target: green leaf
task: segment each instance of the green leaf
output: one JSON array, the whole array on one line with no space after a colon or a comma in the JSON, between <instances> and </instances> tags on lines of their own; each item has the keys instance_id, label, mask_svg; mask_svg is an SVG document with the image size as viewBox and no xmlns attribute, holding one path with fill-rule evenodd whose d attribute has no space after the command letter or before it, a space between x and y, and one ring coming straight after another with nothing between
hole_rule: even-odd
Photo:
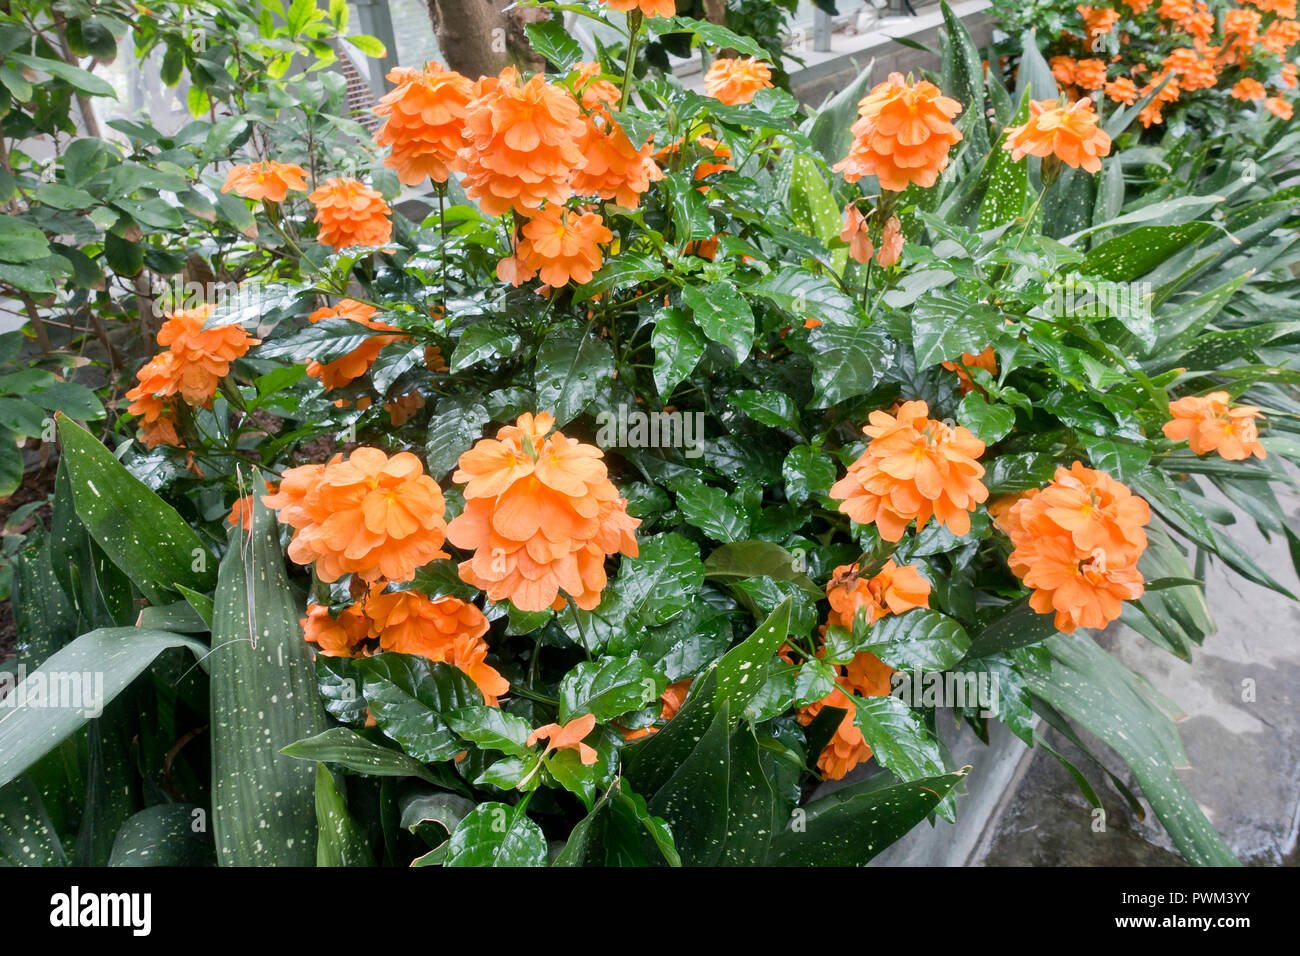
<instances>
[{"instance_id":1,"label":"green leaf","mask_svg":"<svg viewBox=\"0 0 1300 956\"><path fill-rule=\"evenodd\" d=\"M896 344L880 327L861 325L842 325L827 321L813 330L810 339L813 355L815 395L811 407L826 408L853 397L871 392L882 382L885 373L896 361Z\"/></svg>"},{"instance_id":2,"label":"green leaf","mask_svg":"<svg viewBox=\"0 0 1300 956\"><path fill-rule=\"evenodd\" d=\"M117 99L116 91L106 80L78 67L54 59L13 52L8 54L6 58L8 62L44 73L69 84L79 92L92 96L102 96Z\"/></svg>"},{"instance_id":3,"label":"green leaf","mask_svg":"<svg viewBox=\"0 0 1300 956\"><path fill-rule=\"evenodd\" d=\"M800 416L798 408L793 399L786 392L750 389L734 391L728 397L729 401L759 423L780 428L786 428L796 431L800 431Z\"/></svg>"},{"instance_id":4,"label":"green leaf","mask_svg":"<svg viewBox=\"0 0 1300 956\"><path fill-rule=\"evenodd\" d=\"M683 302L692 311L695 321L709 339L731 349L738 365L748 357L754 341L754 315L748 303L734 284L725 281L703 286L685 286L682 291Z\"/></svg>"},{"instance_id":5,"label":"green leaf","mask_svg":"<svg viewBox=\"0 0 1300 956\"><path fill-rule=\"evenodd\" d=\"M375 862L364 830L352 817L330 771L322 764L318 763L316 772L315 803L318 833L316 866L321 867L363 867L374 866Z\"/></svg>"},{"instance_id":6,"label":"green leaf","mask_svg":"<svg viewBox=\"0 0 1300 956\"><path fill-rule=\"evenodd\" d=\"M397 750L382 746L345 727L335 727L311 737L296 741L281 749L281 754L302 760L334 763L354 772L372 776L417 777L430 783L441 784L442 780L422 763Z\"/></svg>"},{"instance_id":7,"label":"green leaf","mask_svg":"<svg viewBox=\"0 0 1300 956\"><path fill-rule=\"evenodd\" d=\"M426 440L426 463L429 474L437 479L442 478L455 467L460 456L471 448L482 436L484 426L491 421L490 412L480 403L467 396L453 395L440 400L436 410L430 419Z\"/></svg>"},{"instance_id":8,"label":"green leaf","mask_svg":"<svg viewBox=\"0 0 1300 956\"><path fill-rule=\"evenodd\" d=\"M833 245L842 232L842 213L835 201L829 186L816 161L808 153L798 152L794 156L790 173L789 202L791 216L796 225L806 234L819 240L829 248ZM842 246L831 253L831 263L836 272L842 273L847 263L848 249Z\"/></svg>"},{"instance_id":9,"label":"green leaf","mask_svg":"<svg viewBox=\"0 0 1300 956\"><path fill-rule=\"evenodd\" d=\"M972 659L991 656L1044 641L1057 633L1052 614L1039 614L1029 606L1027 598L1010 606L976 635L966 653L966 659Z\"/></svg>"},{"instance_id":10,"label":"green leaf","mask_svg":"<svg viewBox=\"0 0 1300 956\"><path fill-rule=\"evenodd\" d=\"M221 865L313 865L317 840L313 770L281 753L283 747L324 729L326 720L318 694L312 655L299 624L301 605L287 578L275 516L260 502L266 485L257 478L248 534L239 527L230 529L229 549L221 564L214 602L210 694L214 833Z\"/></svg>"},{"instance_id":11,"label":"green leaf","mask_svg":"<svg viewBox=\"0 0 1300 956\"><path fill-rule=\"evenodd\" d=\"M556 67L562 73L566 73L577 63L583 59L582 47L565 30L563 20L557 18L534 23L527 23L524 28L532 48Z\"/></svg>"},{"instance_id":12,"label":"green leaf","mask_svg":"<svg viewBox=\"0 0 1300 956\"><path fill-rule=\"evenodd\" d=\"M1023 158L1018 161L1012 159L1011 151L1004 148L1005 131L995 145L988 173L988 183L980 206L978 227L981 231L993 229L1013 222L1025 213L1030 194L1028 175L1028 162ZM1027 97L1022 99L1015 115L1007 126L1020 126L1027 120L1029 112L1029 101Z\"/></svg>"},{"instance_id":13,"label":"green leaf","mask_svg":"<svg viewBox=\"0 0 1300 956\"><path fill-rule=\"evenodd\" d=\"M900 614L891 614L873 624L860 639L854 639L854 651L867 650L896 670L928 671L939 672L948 670L964 657L971 643L964 628L956 619L929 609L916 609Z\"/></svg>"},{"instance_id":14,"label":"green leaf","mask_svg":"<svg viewBox=\"0 0 1300 956\"><path fill-rule=\"evenodd\" d=\"M644 21L646 27L657 36L684 32L694 34L699 41L722 50L733 49L745 56L765 60L770 55L766 49L754 39L735 33L724 26L686 16L674 16L670 18L650 17Z\"/></svg>"},{"instance_id":15,"label":"green leaf","mask_svg":"<svg viewBox=\"0 0 1300 956\"><path fill-rule=\"evenodd\" d=\"M485 703L482 694L468 677L451 665L431 662L422 657L389 652L358 661L355 668L363 680L362 690L371 713L381 730L400 745L406 753L424 762L436 762L449 759L464 748L462 743L443 718L442 714Z\"/></svg>"},{"instance_id":16,"label":"green leaf","mask_svg":"<svg viewBox=\"0 0 1300 956\"><path fill-rule=\"evenodd\" d=\"M802 571L803 563L800 556L772 542L752 540L725 544L715 549L704 563L704 575L707 579L731 583L761 577L793 582L813 601L821 600L825 593Z\"/></svg>"},{"instance_id":17,"label":"green leaf","mask_svg":"<svg viewBox=\"0 0 1300 956\"><path fill-rule=\"evenodd\" d=\"M345 40L369 58L382 59L387 56L387 48L379 39L368 35L355 34L343 36Z\"/></svg>"},{"instance_id":18,"label":"green leaf","mask_svg":"<svg viewBox=\"0 0 1300 956\"><path fill-rule=\"evenodd\" d=\"M774 839L766 863L770 866L862 866L930 815L961 779L964 773L952 773L881 788L875 779L841 789L806 806L802 815Z\"/></svg>"},{"instance_id":19,"label":"green leaf","mask_svg":"<svg viewBox=\"0 0 1300 956\"><path fill-rule=\"evenodd\" d=\"M98 545L154 605L170 603L177 583L201 592L210 591L215 583L209 553L198 536L175 510L130 473L99 441L65 415L58 415L57 426L67 467L77 515Z\"/></svg>"},{"instance_id":20,"label":"green leaf","mask_svg":"<svg viewBox=\"0 0 1300 956\"><path fill-rule=\"evenodd\" d=\"M964 397L958 409L958 422L969 429L973 434L987 445L992 445L1006 436L1014 427L1016 418L1015 411L1011 406L990 404L982 395L973 391Z\"/></svg>"},{"instance_id":21,"label":"green leaf","mask_svg":"<svg viewBox=\"0 0 1300 956\"><path fill-rule=\"evenodd\" d=\"M526 816L527 800L522 800L515 806L491 802L479 804L456 827L450 838L446 865L455 867L474 866L507 867L526 866L544 866L547 861L547 843L541 828Z\"/></svg>"},{"instance_id":22,"label":"green leaf","mask_svg":"<svg viewBox=\"0 0 1300 956\"><path fill-rule=\"evenodd\" d=\"M787 499L794 505L802 505L811 495L827 495L837 476L836 464L829 456L813 446L801 445L791 450L784 462L782 468Z\"/></svg>"},{"instance_id":23,"label":"green leaf","mask_svg":"<svg viewBox=\"0 0 1300 956\"><path fill-rule=\"evenodd\" d=\"M651 342L655 354L654 373L655 382L660 394L665 400L670 397L678 384L694 370L707 347L707 341L701 331L690 321L689 315L684 309L667 307L656 313Z\"/></svg>"},{"instance_id":24,"label":"green leaf","mask_svg":"<svg viewBox=\"0 0 1300 956\"><path fill-rule=\"evenodd\" d=\"M563 427L586 410L589 405L600 396L607 395L614 375L614 357L609 345L593 333L592 326L575 324L552 329L538 350L536 361L536 384L538 407L554 413L557 428Z\"/></svg>"},{"instance_id":25,"label":"green leaf","mask_svg":"<svg viewBox=\"0 0 1300 956\"><path fill-rule=\"evenodd\" d=\"M737 504L720 489L703 483L700 479L693 477L673 483L677 506L686 522L699 528L715 540L730 542L744 539L749 531L749 523Z\"/></svg>"},{"instance_id":26,"label":"green leaf","mask_svg":"<svg viewBox=\"0 0 1300 956\"><path fill-rule=\"evenodd\" d=\"M0 219L0 262L17 263L24 263L42 259L52 254L45 234L40 229L15 216L6 216Z\"/></svg>"},{"instance_id":27,"label":"green leaf","mask_svg":"<svg viewBox=\"0 0 1300 956\"><path fill-rule=\"evenodd\" d=\"M459 737L483 749L494 750L517 756L532 752L526 742L533 728L526 720L495 707L483 705L474 705L446 712L443 716L447 724Z\"/></svg>"},{"instance_id":28,"label":"green leaf","mask_svg":"<svg viewBox=\"0 0 1300 956\"><path fill-rule=\"evenodd\" d=\"M579 663L560 682L559 721L564 723L590 713L602 724L656 701L667 687L667 679L642 658L621 659L614 657L606 657L599 660Z\"/></svg>"},{"instance_id":29,"label":"green leaf","mask_svg":"<svg viewBox=\"0 0 1300 956\"><path fill-rule=\"evenodd\" d=\"M26 681L9 691L3 718L0 722L0 787L4 787L82 726L148 668L157 656L170 647L189 647L201 660L209 653L206 645L192 638L172 633L124 627L100 629L84 634L48 657L40 668L28 674ZM69 684L65 675L93 675L93 684L85 687L83 679ZM9 675L0 675L0 687L8 688ZM55 697L62 702L60 706L50 706Z\"/></svg>"},{"instance_id":30,"label":"green leaf","mask_svg":"<svg viewBox=\"0 0 1300 956\"><path fill-rule=\"evenodd\" d=\"M853 719L867 744L872 748L876 760L904 780L913 780L943 774L944 768L938 745L917 716L901 699L891 696L863 698L855 695L853 701L855 708Z\"/></svg>"},{"instance_id":31,"label":"green leaf","mask_svg":"<svg viewBox=\"0 0 1300 956\"><path fill-rule=\"evenodd\" d=\"M24 776L11 783L0 787L0 865L48 867L68 866L67 856L51 821L39 791L30 779Z\"/></svg>"},{"instance_id":32,"label":"green leaf","mask_svg":"<svg viewBox=\"0 0 1300 956\"><path fill-rule=\"evenodd\" d=\"M800 324L809 319L855 328L859 323L860 312L856 303L837 286L833 280L824 275L816 275L802 267L784 266L771 272L746 288L747 294L766 298Z\"/></svg>"},{"instance_id":33,"label":"green leaf","mask_svg":"<svg viewBox=\"0 0 1300 956\"><path fill-rule=\"evenodd\" d=\"M935 290L917 300L912 309L912 339L918 370L947 361L958 359L964 352L981 353L1002 329L1002 317L997 308L949 290Z\"/></svg>"},{"instance_id":34,"label":"green leaf","mask_svg":"<svg viewBox=\"0 0 1300 956\"><path fill-rule=\"evenodd\" d=\"M212 837L205 826L196 827L197 814L207 814L204 809L190 804L172 803L150 807L131 816L117 832L108 865L112 867L207 867L216 865L217 859Z\"/></svg>"},{"instance_id":35,"label":"green leaf","mask_svg":"<svg viewBox=\"0 0 1300 956\"><path fill-rule=\"evenodd\" d=\"M1181 225L1160 225L1140 226L1101 243L1089 251L1080 267L1080 272L1107 280L1121 282L1134 280L1149 272L1176 252L1199 241L1213 229L1212 225L1203 221Z\"/></svg>"}]
</instances>

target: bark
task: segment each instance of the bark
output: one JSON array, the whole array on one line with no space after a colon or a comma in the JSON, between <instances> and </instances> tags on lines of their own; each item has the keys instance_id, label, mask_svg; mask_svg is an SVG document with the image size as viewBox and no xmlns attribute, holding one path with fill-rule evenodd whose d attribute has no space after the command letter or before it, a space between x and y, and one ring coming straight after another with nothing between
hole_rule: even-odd
<instances>
[{"instance_id":1,"label":"bark","mask_svg":"<svg viewBox=\"0 0 1300 956\"><path fill-rule=\"evenodd\" d=\"M725 26L727 15L727 0L704 0L705 14L708 21L717 25Z\"/></svg>"},{"instance_id":2,"label":"bark","mask_svg":"<svg viewBox=\"0 0 1300 956\"><path fill-rule=\"evenodd\" d=\"M550 15L545 9L527 8L506 12L505 8L514 0L426 0L429 16L444 59L449 67L471 78L496 75L507 65L538 70L544 68L544 61L535 55L529 46L524 28L527 23L548 19Z\"/></svg>"}]
</instances>

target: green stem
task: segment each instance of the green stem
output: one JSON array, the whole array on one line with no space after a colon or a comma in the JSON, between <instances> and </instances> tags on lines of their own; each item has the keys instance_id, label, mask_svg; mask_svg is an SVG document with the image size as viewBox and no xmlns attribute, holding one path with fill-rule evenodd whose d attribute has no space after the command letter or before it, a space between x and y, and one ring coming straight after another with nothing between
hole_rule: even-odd
<instances>
[{"instance_id":1,"label":"green stem","mask_svg":"<svg viewBox=\"0 0 1300 956\"><path fill-rule=\"evenodd\" d=\"M629 103L631 91L635 78L634 74L643 18L639 11L632 11L628 16L630 32L627 53L620 106L620 113L625 112Z\"/></svg>"}]
</instances>

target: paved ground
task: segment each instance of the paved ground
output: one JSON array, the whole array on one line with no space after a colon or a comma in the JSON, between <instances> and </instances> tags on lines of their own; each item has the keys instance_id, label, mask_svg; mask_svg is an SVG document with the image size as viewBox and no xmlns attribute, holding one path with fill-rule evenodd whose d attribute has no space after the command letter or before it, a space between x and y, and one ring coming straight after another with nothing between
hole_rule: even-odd
<instances>
[{"instance_id":1,"label":"paved ground","mask_svg":"<svg viewBox=\"0 0 1300 956\"><path fill-rule=\"evenodd\" d=\"M1219 629L1186 664L1125 628L1116 628L1102 637L1109 649L1187 712L1178 725L1191 765L1180 774L1190 792L1242 862L1258 865L1297 865L1297 833L1300 818L1300 606L1217 566L1208 573L1208 595ZM955 758L975 765L957 824L918 828L876 860L880 865L1145 865L1183 865L1149 808L1145 821L1139 821L1094 767L1087 770L1107 811L1105 833L1093 832L1091 808L1061 765L1045 751L1032 752L1005 733L987 748L967 733L949 740ZM1284 541L1265 541L1248 520L1234 528L1234 536L1261 567L1294 590L1300 586ZM1121 761L1084 732L1083 739L1123 780L1132 781ZM1053 731L1047 740L1078 767L1088 767L1087 758ZM1300 525L1300 495L1279 496L1294 528ZM1242 700L1245 680L1254 681L1255 701Z\"/></svg>"}]
</instances>

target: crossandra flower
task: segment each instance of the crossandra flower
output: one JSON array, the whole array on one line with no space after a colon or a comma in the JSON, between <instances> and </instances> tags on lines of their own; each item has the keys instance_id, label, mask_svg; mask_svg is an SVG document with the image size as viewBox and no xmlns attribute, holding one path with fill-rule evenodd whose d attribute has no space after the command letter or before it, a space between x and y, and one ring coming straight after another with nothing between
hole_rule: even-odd
<instances>
[{"instance_id":1,"label":"crossandra flower","mask_svg":"<svg viewBox=\"0 0 1300 956\"><path fill-rule=\"evenodd\" d=\"M895 265L899 260L904 244L904 238L899 220L896 216L892 216L886 221L882 230L881 245L877 253L876 262L883 267L889 267Z\"/></svg>"},{"instance_id":2,"label":"crossandra flower","mask_svg":"<svg viewBox=\"0 0 1300 956\"><path fill-rule=\"evenodd\" d=\"M281 202L285 200L289 191L306 191L308 186L304 179L306 172L301 166L270 161L264 161L247 165L236 165L228 171L226 181L222 188L223 193L234 192L248 199Z\"/></svg>"},{"instance_id":3,"label":"crossandra flower","mask_svg":"<svg viewBox=\"0 0 1300 956\"><path fill-rule=\"evenodd\" d=\"M705 94L727 105L741 105L751 103L756 94L763 89L772 87L770 66L754 58L722 57L713 62L706 74L704 81Z\"/></svg>"},{"instance_id":4,"label":"crossandra flower","mask_svg":"<svg viewBox=\"0 0 1300 956\"><path fill-rule=\"evenodd\" d=\"M1006 128L1004 148L1011 151L1013 160L1018 161L1028 155L1045 158L1053 156L1068 165L1094 174L1101 169L1100 158L1110 154L1111 139L1097 124L1098 118L1087 96L1068 106L1058 106L1056 100L1030 101L1031 116L1023 126Z\"/></svg>"},{"instance_id":5,"label":"crossandra flower","mask_svg":"<svg viewBox=\"0 0 1300 956\"><path fill-rule=\"evenodd\" d=\"M926 81L909 84L900 73L892 73L886 81L876 86L859 104L859 118L852 128L854 139L848 156L834 167L834 172L843 172L847 182L856 182L865 176L876 175L882 189L899 192L912 182L926 188L933 186L939 174L947 167L949 149L963 138L950 120L963 110L960 103L942 95L938 87Z\"/></svg>"},{"instance_id":6,"label":"crossandra flower","mask_svg":"<svg viewBox=\"0 0 1300 956\"><path fill-rule=\"evenodd\" d=\"M390 241L392 231L391 210L380 193L354 179L330 178L307 197L317 208L315 220L319 225L319 241L337 250L357 246L382 246Z\"/></svg>"},{"instance_id":7,"label":"crossandra flower","mask_svg":"<svg viewBox=\"0 0 1300 956\"><path fill-rule=\"evenodd\" d=\"M578 104L569 91L548 83L543 75L534 75L525 83L513 67L506 68L499 77L479 80L475 97L467 107L467 146L458 153L457 165L465 174L463 184L469 197L478 201L485 215L498 216L512 209L524 216L531 216L546 202L562 204L572 195L571 176L585 160L580 146L587 129Z\"/></svg>"},{"instance_id":8,"label":"crossandra flower","mask_svg":"<svg viewBox=\"0 0 1300 956\"><path fill-rule=\"evenodd\" d=\"M527 740L527 745L531 747L544 738L548 741L545 752L567 749L573 749L578 751L581 763L588 766L595 764L598 758L597 751L581 741L591 733L595 725L594 715L588 714L572 720L563 725L553 723L541 726L532 731Z\"/></svg>"},{"instance_id":9,"label":"crossandra flower","mask_svg":"<svg viewBox=\"0 0 1300 956\"><path fill-rule=\"evenodd\" d=\"M1267 97L1263 102L1264 108L1282 120L1290 120L1293 115L1293 107L1291 103L1280 97Z\"/></svg>"},{"instance_id":10,"label":"crossandra flower","mask_svg":"<svg viewBox=\"0 0 1300 956\"><path fill-rule=\"evenodd\" d=\"M1131 79L1127 77L1120 77L1106 83L1104 89L1106 96L1116 102L1126 105L1133 105L1139 98L1138 89Z\"/></svg>"},{"instance_id":11,"label":"crossandra flower","mask_svg":"<svg viewBox=\"0 0 1300 956\"><path fill-rule=\"evenodd\" d=\"M364 375L371 367L384 347L405 338L400 334L388 334L369 337L359 346L346 354L325 364L314 360L307 364L306 375L319 379L326 389L342 388ZM377 310L372 306L349 299L342 299L336 306L317 309L307 317L312 324L328 318L346 318L379 332L401 333L398 329L373 319Z\"/></svg>"},{"instance_id":12,"label":"crossandra flower","mask_svg":"<svg viewBox=\"0 0 1300 956\"><path fill-rule=\"evenodd\" d=\"M978 388L967 369L978 368L988 372L992 375L996 375L998 371L995 348L990 344L978 355L968 352L963 352L959 363L950 361L941 362L941 367L957 374L959 380L961 393L963 396Z\"/></svg>"},{"instance_id":13,"label":"crossandra flower","mask_svg":"<svg viewBox=\"0 0 1300 956\"><path fill-rule=\"evenodd\" d=\"M928 418L928 405L923 401L904 402L895 417L883 411L873 411L863 432L871 439L862 455L850 466L846 475L831 488L830 495L841 502L839 510L860 524L875 524L883 540L898 542L913 519L919 532L931 517L957 535L969 533L969 515L989 494L980 480L985 470L976 460L984 453L985 444L961 426L952 427Z\"/></svg>"},{"instance_id":14,"label":"crossandra flower","mask_svg":"<svg viewBox=\"0 0 1300 956\"><path fill-rule=\"evenodd\" d=\"M422 69L398 67L388 73L386 78L397 86L382 98L374 109L374 113L387 118L375 136L376 144L391 148L391 153L384 161L385 165L397 171L400 181L407 185L419 185L427 177L438 183L447 182L459 151L465 146L465 123L468 105L474 94L474 85L469 79L433 61Z\"/></svg>"},{"instance_id":15,"label":"crossandra flower","mask_svg":"<svg viewBox=\"0 0 1300 956\"><path fill-rule=\"evenodd\" d=\"M1075 71L1078 63L1074 58L1064 55L1057 55L1049 58L1049 65L1054 79L1063 87L1070 87L1075 85Z\"/></svg>"},{"instance_id":16,"label":"crossandra flower","mask_svg":"<svg viewBox=\"0 0 1300 956\"><path fill-rule=\"evenodd\" d=\"M206 330L202 327L216 307L209 303L193 309L178 309L169 313L157 336L158 344L167 348L176 359L170 366L175 374L175 390L192 406L207 407L216 393L221 379L229 374L231 364L259 342L237 325L228 325Z\"/></svg>"},{"instance_id":17,"label":"crossandra flower","mask_svg":"<svg viewBox=\"0 0 1300 956\"><path fill-rule=\"evenodd\" d=\"M1170 403L1169 410L1173 418L1162 427L1164 435L1174 441L1187 440L1192 451L1197 454L1216 452L1226 460L1243 460L1252 456L1261 459L1266 458L1266 451L1260 443L1255 419L1262 416L1257 407L1243 405L1231 407L1229 392L1219 391L1203 396L1189 396Z\"/></svg>"},{"instance_id":18,"label":"crossandra flower","mask_svg":"<svg viewBox=\"0 0 1300 956\"><path fill-rule=\"evenodd\" d=\"M179 389L179 361L172 351L164 351L156 355L137 372L138 385L127 391L124 396L130 401L127 412L140 417L141 438L149 449L164 444L181 448L183 444L176 431L171 398Z\"/></svg>"},{"instance_id":19,"label":"crossandra flower","mask_svg":"<svg viewBox=\"0 0 1300 956\"><path fill-rule=\"evenodd\" d=\"M1248 101L1266 98L1267 92L1262 83L1250 77L1246 77L1240 80L1232 87L1230 95L1239 100Z\"/></svg>"},{"instance_id":20,"label":"crossandra flower","mask_svg":"<svg viewBox=\"0 0 1300 956\"><path fill-rule=\"evenodd\" d=\"M1168 54L1161 63L1161 68L1179 76L1181 89L1188 91L1213 88L1217 84L1218 74L1212 54L1203 56L1194 49L1184 47L1175 49Z\"/></svg>"},{"instance_id":21,"label":"crossandra flower","mask_svg":"<svg viewBox=\"0 0 1300 956\"><path fill-rule=\"evenodd\" d=\"M1106 8L1095 8L1085 5L1081 5L1076 8L1084 20L1087 33L1087 40L1090 45L1098 37L1109 33L1119 19L1119 12Z\"/></svg>"},{"instance_id":22,"label":"crossandra flower","mask_svg":"<svg viewBox=\"0 0 1300 956\"><path fill-rule=\"evenodd\" d=\"M335 617L328 607L309 603L307 607L307 616L299 621L303 629L306 641L315 644L322 655L334 657L357 657L357 649L370 635L370 622L362 605L355 604L341 610Z\"/></svg>"},{"instance_id":23,"label":"crossandra flower","mask_svg":"<svg viewBox=\"0 0 1300 956\"><path fill-rule=\"evenodd\" d=\"M573 171L571 187L576 195L586 197L595 196L615 202L626 208L637 209L641 196L649 190L651 183L663 179L664 175L652 156L653 144L648 142L638 150L608 112L603 107L585 118L585 132L580 145L584 158L582 165Z\"/></svg>"},{"instance_id":24,"label":"crossandra flower","mask_svg":"<svg viewBox=\"0 0 1300 956\"><path fill-rule=\"evenodd\" d=\"M870 261L874 253L874 249L869 232L869 219L865 217L854 202L845 209L845 218L840 240L849 244L849 254L852 259L860 264L865 264Z\"/></svg>"},{"instance_id":25,"label":"crossandra flower","mask_svg":"<svg viewBox=\"0 0 1300 956\"><path fill-rule=\"evenodd\" d=\"M420 409L424 407L426 403L424 397L417 391L412 391L384 403L383 408L388 413L391 423L395 426L403 425Z\"/></svg>"},{"instance_id":26,"label":"crossandra flower","mask_svg":"<svg viewBox=\"0 0 1300 956\"><path fill-rule=\"evenodd\" d=\"M931 587L915 565L898 566L890 558L877 574L869 578L862 575L858 565L844 565L836 568L826 590L831 609L828 619L830 625L851 629L858 611L866 610L866 624L871 624L889 614L900 614L915 608L928 607Z\"/></svg>"},{"instance_id":27,"label":"crossandra flower","mask_svg":"<svg viewBox=\"0 0 1300 956\"><path fill-rule=\"evenodd\" d=\"M1008 506L994 508L997 523L1009 536L1014 548L1008 559L1009 568L1031 589L1030 606L1039 613L1054 613L1056 629L1069 633L1079 627L1100 628L1119 617L1122 602L1139 598L1145 586L1137 564L1148 543L1144 529L1151 519L1148 503L1104 472L1093 470L1076 461L1070 468L1058 468L1054 480L1045 488L1020 496Z\"/></svg>"},{"instance_id":28,"label":"crossandra flower","mask_svg":"<svg viewBox=\"0 0 1300 956\"><path fill-rule=\"evenodd\" d=\"M688 677L669 685L660 696L661 703L660 720L670 720L679 712L686 699L694 678ZM633 741L657 732L659 728L651 726L632 730L624 730L623 737L629 741Z\"/></svg>"},{"instance_id":29,"label":"crossandra flower","mask_svg":"<svg viewBox=\"0 0 1300 956\"><path fill-rule=\"evenodd\" d=\"M571 281L580 284L588 282L604 260L601 245L613 241L613 234L605 225L600 215L593 212L577 213L564 206L548 204L524 225L514 256L506 258L498 269L498 278L517 286L539 274L543 282L552 287L561 287Z\"/></svg>"},{"instance_id":30,"label":"crossandra flower","mask_svg":"<svg viewBox=\"0 0 1300 956\"><path fill-rule=\"evenodd\" d=\"M872 757L872 750L854 721L856 710L852 697L882 697L890 694L892 670L875 656L867 652L860 652L847 664L837 668L836 688L819 701L798 710L796 718L802 726L809 726L826 706L842 709L845 713L831 738L818 756L817 765L825 779L841 780L850 770Z\"/></svg>"},{"instance_id":31,"label":"crossandra flower","mask_svg":"<svg viewBox=\"0 0 1300 956\"><path fill-rule=\"evenodd\" d=\"M1092 91L1101 89L1106 83L1107 66L1104 61L1094 58L1077 61L1074 70L1074 84L1085 90Z\"/></svg>"},{"instance_id":32,"label":"crossandra flower","mask_svg":"<svg viewBox=\"0 0 1300 956\"><path fill-rule=\"evenodd\" d=\"M465 484L465 510L448 525L448 539L457 547L473 551L473 557L458 566L461 579L485 591L492 602L511 601L519 610L532 611L563 607L565 593L583 610L597 607L606 583L605 558L619 552L633 558L639 553L634 532L641 522L626 513L626 503L609 479L600 449L552 431L555 419L548 413L520 416L516 426L501 427L495 439L483 439L461 456L453 480Z\"/></svg>"},{"instance_id":33,"label":"crossandra flower","mask_svg":"<svg viewBox=\"0 0 1300 956\"><path fill-rule=\"evenodd\" d=\"M676 15L676 0L598 0L603 4L616 11L627 12L638 10L646 17L660 16L665 17L671 17Z\"/></svg>"},{"instance_id":34,"label":"crossandra flower","mask_svg":"<svg viewBox=\"0 0 1300 956\"><path fill-rule=\"evenodd\" d=\"M509 683L484 660L489 649L483 639L490 625L477 606L449 595L433 599L417 591L400 591L381 593L383 586L375 586L365 604L365 612L370 622L370 632L378 639L380 650L420 656L435 662L451 664L473 680L490 706L497 706L499 697L509 692Z\"/></svg>"},{"instance_id":35,"label":"crossandra flower","mask_svg":"<svg viewBox=\"0 0 1300 956\"><path fill-rule=\"evenodd\" d=\"M444 521L445 503L440 489L413 454L402 452L390 458L380 449L360 447L346 459L337 454L326 464L305 465L285 471L277 493L263 497L263 503L279 512L278 520L295 528L287 553L298 565L314 565L319 579L328 583L350 573L367 582L411 580L418 568L447 554L442 551L446 527Z\"/></svg>"}]
</instances>

